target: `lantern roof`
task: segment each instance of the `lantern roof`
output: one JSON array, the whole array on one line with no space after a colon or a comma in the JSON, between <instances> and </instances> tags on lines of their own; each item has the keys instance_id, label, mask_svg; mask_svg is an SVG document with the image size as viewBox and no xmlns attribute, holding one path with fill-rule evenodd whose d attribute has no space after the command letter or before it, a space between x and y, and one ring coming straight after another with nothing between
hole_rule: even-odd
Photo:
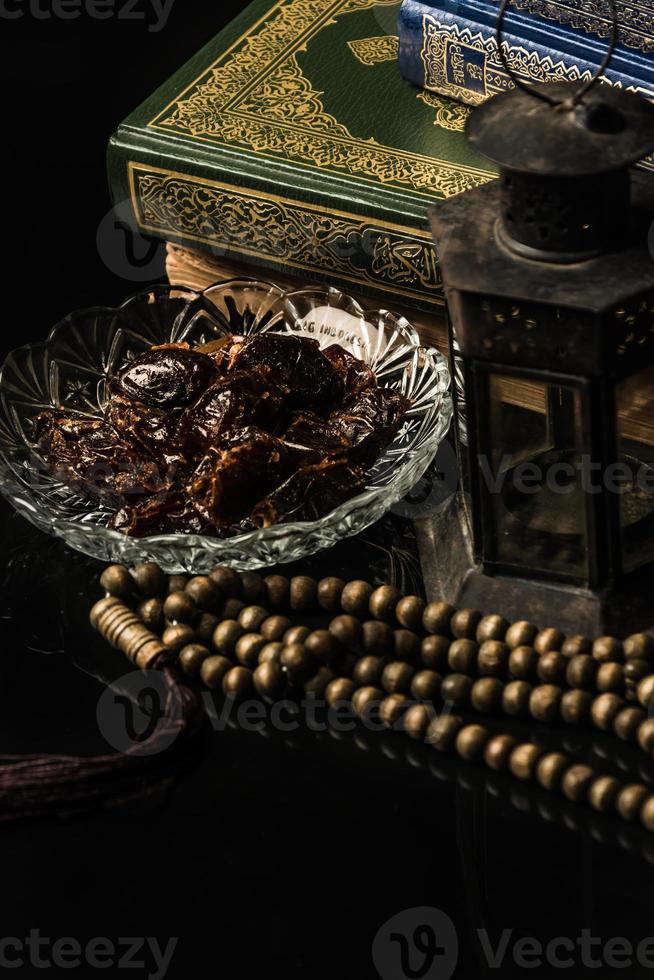
<instances>
[{"instance_id":1,"label":"lantern roof","mask_svg":"<svg viewBox=\"0 0 654 980\"><path fill-rule=\"evenodd\" d=\"M654 152L654 105L638 95L607 84L599 84L586 93L578 104L573 103L580 84L568 81L543 83L531 87L542 92L549 99L538 98L519 88L496 96L479 107L469 116L466 134L474 147L505 170L545 177L585 177L621 170Z\"/></svg>"}]
</instances>

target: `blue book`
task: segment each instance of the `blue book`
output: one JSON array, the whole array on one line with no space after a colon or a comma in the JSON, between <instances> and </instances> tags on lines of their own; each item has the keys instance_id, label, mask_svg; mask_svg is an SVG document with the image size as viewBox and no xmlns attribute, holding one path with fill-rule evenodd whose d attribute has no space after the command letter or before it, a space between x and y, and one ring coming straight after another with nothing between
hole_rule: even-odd
<instances>
[{"instance_id":1,"label":"blue book","mask_svg":"<svg viewBox=\"0 0 654 980\"><path fill-rule=\"evenodd\" d=\"M474 105L495 94L514 87L500 59L495 37L498 9L498 0L404 0L400 8L399 23L400 39L399 56L400 70L407 79L428 90ZM503 42L510 65L517 75L526 81L586 80L594 74L604 58L611 33L609 4L604 0L514 0L507 12L503 28ZM607 82L634 90L654 100L654 0L622 0L618 4L620 28L619 41L609 67L602 78Z\"/></svg>"}]
</instances>

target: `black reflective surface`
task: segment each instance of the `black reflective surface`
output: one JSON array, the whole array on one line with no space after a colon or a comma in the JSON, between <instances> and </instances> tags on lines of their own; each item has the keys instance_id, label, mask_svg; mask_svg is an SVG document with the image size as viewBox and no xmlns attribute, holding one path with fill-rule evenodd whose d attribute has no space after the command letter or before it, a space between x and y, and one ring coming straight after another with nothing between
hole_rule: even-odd
<instances>
[{"instance_id":1,"label":"black reflective surface","mask_svg":"<svg viewBox=\"0 0 654 980\"><path fill-rule=\"evenodd\" d=\"M178 938L166 977L219 976L234 980L273 976L362 980L380 976L371 956L374 937L392 915L421 906L440 910L453 921L458 939L457 977L648 976L646 966L625 967L619 937L635 945L653 934L654 840L509 781L442 757L404 738L359 732L337 739L327 732L249 732L230 726L208 736L191 769L177 784L122 807L67 821L52 820L0 827L0 948L8 960L23 956L15 977L43 975L30 952L4 943L7 938L25 942L33 929L49 941L35 953L47 959L55 939L72 936L79 944L104 936L115 946L114 965L100 971L86 963L75 969L50 968L50 975L123 976L115 961L127 955L126 937ZM0 48L3 85L2 161L5 252L2 351L40 336L72 307L118 302L136 287L106 266L94 246L98 226L109 206L103 169L105 140L114 125L242 5L178 0L166 30L154 35L135 22L42 22L30 17L0 25ZM85 625L101 566L34 532L3 503L0 509L0 748L3 752L95 752L107 749L96 722L96 707L108 681L126 672L126 664ZM309 572L346 566L380 576L389 566L387 532L382 546L341 552L302 567ZM529 936L543 943L562 938L536 969L515 963L515 942ZM411 949L410 975L446 980L452 942L422 974L423 954ZM395 542L395 568L410 578L416 571L411 538L404 533ZM131 956L134 976L157 975L152 955L140 948ZM500 967L489 966L481 931L494 950L504 937L508 949ZM614 752L615 745L582 743L581 752ZM410 917L407 938L422 920ZM553 964L572 956L574 966Z\"/></svg>"}]
</instances>

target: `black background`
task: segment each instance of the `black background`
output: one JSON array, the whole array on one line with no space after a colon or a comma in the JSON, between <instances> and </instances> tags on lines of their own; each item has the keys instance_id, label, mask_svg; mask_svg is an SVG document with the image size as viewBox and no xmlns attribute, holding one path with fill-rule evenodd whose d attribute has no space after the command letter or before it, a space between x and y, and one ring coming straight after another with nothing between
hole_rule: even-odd
<instances>
[{"instance_id":1,"label":"black background","mask_svg":"<svg viewBox=\"0 0 654 980\"><path fill-rule=\"evenodd\" d=\"M546 798L502 779L490 785L473 769L456 766L399 740L298 734L292 739L230 731L214 735L209 749L167 797L85 818L3 827L0 839L0 936L26 937L32 928L53 939L138 936L179 937L169 977L213 976L249 980L282 971L288 977L358 980L377 976L371 958L372 938L389 917L412 906L436 906L454 919L460 943L458 976L582 975L582 968L491 971L485 967L475 930L487 927L494 944L505 927L520 936L577 938L585 927L605 940L623 935L635 942L654 933L652 886L654 847L611 821L595 821L573 808L566 825ZM151 34L145 23L81 18L74 21L0 20L2 273L2 351L45 336L50 326L74 308L120 302L134 287L106 266L96 248L97 228L110 207L105 174L105 142L117 123L244 5L177 0L166 29ZM104 686L90 675L102 651L84 627L85 614L96 595L98 566L33 532L2 503L0 510L1 595L0 744L6 752L101 750L94 711ZM26 966L13 974L40 976L42 971ZM589 972L598 977L613 973L606 967ZM87 967L76 973L88 978L97 972Z\"/></svg>"}]
</instances>

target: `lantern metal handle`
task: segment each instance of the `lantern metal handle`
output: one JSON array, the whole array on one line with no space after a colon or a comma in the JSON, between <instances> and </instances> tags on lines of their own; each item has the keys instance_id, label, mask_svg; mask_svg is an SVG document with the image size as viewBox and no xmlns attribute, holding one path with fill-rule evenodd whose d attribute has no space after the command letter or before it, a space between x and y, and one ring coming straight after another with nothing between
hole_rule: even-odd
<instances>
[{"instance_id":1,"label":"lantern metal handle","mask_svg":"<svg viewBox=\"0 0 654 980\"><path fill-rule=\"evenodd\" d=\"M558 102L543 91L525 83L514 71L510 66L507 55L503 47L502 36L502 29L506 13L511 0L501 0L496 27L496 42L503 67L515 85L532 96L546 102L557 109L573 109L597 82L610 64L618 39L619 26L617 9L615 0L608 0L612 23L612 33L609 47L602 62L595 75L580 87L573 97L562 102Z\"/></svg>"}]
</instances>

